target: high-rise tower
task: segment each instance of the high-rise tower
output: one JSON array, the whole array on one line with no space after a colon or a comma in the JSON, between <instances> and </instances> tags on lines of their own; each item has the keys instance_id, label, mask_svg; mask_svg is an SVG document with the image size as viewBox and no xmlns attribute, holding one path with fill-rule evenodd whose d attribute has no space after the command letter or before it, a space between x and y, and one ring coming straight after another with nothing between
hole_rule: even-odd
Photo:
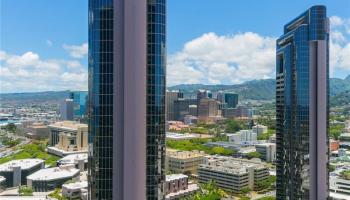
<instances>
[{"instance_id":1,"label":"high-rise tower","mask_svg":"<svg viewBox=\"0 0 350 200\"><path fill-rule=\"evenodd\" d=\"M165 84L166 62L166 0L89 0L89 130L90 134L89 143L89 199L147 200L164 199L163 186L165 179L164 167L165 151Z\"/></svg>"},{"instance_id":2,"label":"high-rise tower","mask_svg":"<svg viewBox=\"0 0 350 200\"><path fill-rule=\"evenodd\" d=\"M277 41L276 64L276 132L277 154L277 190L276 197L280 200L294 200L298 199L325 200L328 196L328 127L329 65L329 50L328 46L329 36L329 25L325 6L314 6L284 26L284 33Z\"/></svg>"}]
</instances>

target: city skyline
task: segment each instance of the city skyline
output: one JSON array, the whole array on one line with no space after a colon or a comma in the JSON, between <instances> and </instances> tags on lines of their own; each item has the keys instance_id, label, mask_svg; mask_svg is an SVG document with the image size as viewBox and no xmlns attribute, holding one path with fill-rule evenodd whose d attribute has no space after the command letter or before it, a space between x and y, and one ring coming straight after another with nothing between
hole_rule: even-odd
<instances>
[{"instance_id":1,"label":"city skyline","mask_svg":"<svg viewBox=\"0 0 350 200\"><path fill-rule=\"evenodd\" d=\"M276 19L268 13L262 18L253 12L249 14L241 11L248 8L249 4L224 2L218 5L208 2L198 7L191 3L181 14L177 11L180 3L169 1L168 32L169 47L168 56L168 86L182 83L233 84L255 79L274 78L274 41L281 33L278 28L295 13L300 12L311 4L324 4L328 6L329 14L331 18L332 30L330 48L334 51L330 56L331 77L343 78L350 73L350 63L347 55L350 50L349 37L350 16L346 10L347 1L335 5L328 1L319 1L299 2L294 5L290 5L290 10ZM0 92L26 92L70 89L75 90L87 90L87 13L83 8L87 7L86 1L76 1L69 6L64 2L48 4L40 0L35 1L32 6L39 10L34 16L24 8L30 6L25 2L19 3L5 0L0 3L3 15L2 25L7 31L2 31L0 48L1 80ZM25 21L9 12L15 5L20 12L22 17L29 20ZM228 48L224 44L231 46L249 47L246 52ZM235 19L236 17L248 19L244 23L237 19L227 24L225 19ZM49 15L64 10L67 14L59 19L57 15ZM35 31L41 26L51 27L39 34ZM210 18L204 14L212 8L214 16ZM272 5L268 1L265 7L282 7L281 4ZM250 9L257 10L261 3L257 3ZM189 29L197 20L198 27ZM48 15L48 19L43 19L41 15ZM253 66L259 70L247 70ZM57 31L64 26L66 31ZM228 8L232 8L236 12L229 12ZM23 38L31 38L29 40L21 42ZM57 84L57 73L61 81ZM43 73L44 68L52 69ZM25 32L27 33L26 37L20 37ZM35 80L31 79L35 74L37 78ZM199 10L199 15L193 13ZM45 5L45 9L38 9ZM78 9L82 12L74 13ZM184 17L191 19L186 21ZM220 14L215 14L220 10ZM267 30L264 25L269 27Z\"/></svg>"}]
</instances>

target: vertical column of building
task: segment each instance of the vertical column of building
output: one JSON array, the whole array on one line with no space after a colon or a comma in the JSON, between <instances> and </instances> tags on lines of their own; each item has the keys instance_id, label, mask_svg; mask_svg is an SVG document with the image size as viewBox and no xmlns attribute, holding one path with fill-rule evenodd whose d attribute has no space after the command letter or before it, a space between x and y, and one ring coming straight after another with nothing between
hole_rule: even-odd
<instances>
[{"instance_id":1,"label":"vertical column of building","mask_svg":"<svg viewBox=\"0 0 350 200\"><path fill-rule=\"evenodd\" d=\"M165 180L165 174L164 170L165 164L165 109L166 61L166 0L147 0L147 200L164 199L164 194L163 187Z\"/></svg>"},{"instance_id":2,"label":"vertical column of building","mask_svg":"<svg viewBox=\"0 0 350 200\"><path fill-rule=\"evenodd\" d=\"M113 119L113 70L113 0L89 0L89 88L89 108L88 112L89 118L89 169L88 173L89 189L89 199L112 199L112 174L114 174L112 165L113 157Z\"/></svg>"}]
</instances>

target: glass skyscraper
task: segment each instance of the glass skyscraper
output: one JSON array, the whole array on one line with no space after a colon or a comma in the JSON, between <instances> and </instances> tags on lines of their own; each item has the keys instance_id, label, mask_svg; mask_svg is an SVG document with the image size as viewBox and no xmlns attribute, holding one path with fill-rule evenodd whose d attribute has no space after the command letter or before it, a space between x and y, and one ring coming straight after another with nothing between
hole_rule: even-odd
<instances>
[{"instance_id":1,"label":"glass skyscraper","mask_svg":"<svg viewBox=\"0 0 350 200\"><path fill-rule=\"evenodd\" d=\"M88 92L86 91L75 91L70 93L70 98L73 99L74 107L74 118L79 118L79 119L83 118L86 114L86 110L87 102Z\"/></svg>"},{"instance_id":2,"label":"glass skyscraper","mask_svg":"<svg viewBox=\"0 0 350 200\"><path fill-rule=\"evenodd\" d=\"M165 174L164 170L165 154L165 88L166 60L166 0L89 0L89 134L89 199L121 199L146 200L164 199L164 191Z\"/></svg>"},{"instance_id":3,"label":"glass skyscraper","mask_svg":"<svg viewBox=\"0 0 350 200\"><path fill-rule=\"evenodd\" d=\"M280 200L295 200L300 199L305 200L309 199L316 200L327 199L328 195L328 158L329 154L328 143L328 126L329 72L329 50L328 46L329 36L329 25L325 6L314 6L284 26L284 34L277 40L276 65L276 132L277 154L277 186L276 197Z\"/></svg>"}]
</instances>

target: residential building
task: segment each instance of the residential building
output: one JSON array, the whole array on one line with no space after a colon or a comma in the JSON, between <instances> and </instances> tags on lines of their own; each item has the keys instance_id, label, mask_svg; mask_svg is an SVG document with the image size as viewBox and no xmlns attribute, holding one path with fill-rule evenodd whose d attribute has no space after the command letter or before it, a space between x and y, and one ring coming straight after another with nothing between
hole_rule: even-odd
<instances>
[{"instance_id":1,"label":"residential building","mask_svg":"<svg viewBox=\"0 0 350 200\"><path fill-rule=\"evenodd\" d=\"M170 120L176 120L177 118L174 105L174 102L179 99L183 99L183 93L177 90L172 90L174 91L166 91L166 109L167 121Z\"/></svg>"},{"instance_id":2,"label":"residential building","mask_svg":"<svg viewBox=\"0 0 350 200\"><path fill-rule=\"evenodd\" d=\"M238 133L241 135L241 142L249 142L256 141L257 139L257 133L253 132L253 130L239 130L241 131L237 132Z\"/></svg>"},{"instance_id":3,"label":"residential building","mask_svg":"<svg viewBox=\"0 0 350 200\"><path fill-rule=\"evenodd\" d=\"M60 106L60 119L63 120L73 120L74 118L74 104L73 99L65 99L61 101Z\"/></svg>"},{"instance_id":4,"label":"residential building","mask_svg":"<svg viewBox=\"0 0 350 200\"><path fill-rule=\"evenodd\" d=\"M67 198L70 199L83 199L83 196L86 195L88 187L88 182L86 181L80 181L82 182L77 182L65 184L62 185L62 196Z\"/></svg>"},{"instance_id":5,"label":"residential building","mask_svg":"<svg viewBox=\"0 0 350 200\"><path fill-rule=\"evenodd\" d=\"M75 91L70 93L70 99L74 100L73 101L73 115L74 119L83 119L87 114L87 104L88 92L86 91Z\"/></svg>"},{"instance_id":6,"label":"residential building","mask_svg":"<svg viewBox=\"0 0 350 200\"><path fill-rule=\"evenodd\" d=\"M264 143L260 144L255 144L256 152L258 152L262 155L262 159L267 162L274 162L276 159L276 144L274 143Z\"/></svg>"},{"instance_id":7,"label":"residential building","mask_svg":"<svg viewBox=\"0 0 350 200\"><path fill-rule=\"evenodd\" d=\"M172 173L191 174L196 174L198 166L203 163L204 155L206 155L202 152L196 151L179 151L167 150L166 153L166 169L172 172Z\"/></svg>"},{"instance_id":8,"label":"residential building","mask_svg":"<svg viewBox=\"0 0 350 200\"><path fill-rule=\"evenodd\" d=\"M165 193L166 195L165 200L177 200L185 197L192 194L198 190L200 188L195 184L189 184L188 180L188 176L187 176L183 174L173 174L169 175L166 175Z\"/></svg>"},{"instance_id":9,"label":"residential building","mask_svg":"<svg viewBox=\"0 0 350 200\"><path fill-rule=\"evenodd\" d=\"M337 151L338 150L340 145L339 140L335 140L331 139L329 141L329 148L331 152L333 151Z\"/></svg>"},{"instance_id":10,"label":"residential building","mask_svg":"<svg viewBox=\"0 0 350 200\"><path fill-rule=\"evenodd\" d=\"M267 126L256 124L258 125L256 125L252 127L252 131L257 134L258 137L261 133L262 134L267 133L268 132L268 128Z\"/></svg>"},{"instance_id":11,"label":"residential building","mask_svg":"<svg viewBox=\"0 0 350 200\"><path fill-rule=\"evenodd\" d=\"M62 166L50 168L42 169L31 174L32 175L27 176L27 186L31 188L34 192L44 192L51 191L57 188L60 188L66 181L71 180L79 180L80 173L79 169L77 169L72 165L62 165Z\"/></svg>"},{"instance_id":12,"label":"residential building","mask_svg":"<svg viewBox=\"0 0 350 200\"><path fill-rule=\"evenodd\" d=\"M57 122L48 126L49 128L49 143L50 147L48 147L48 152L55 154L59 156L63 156L74 153L80 153L87 152L88 148L88 126L85 124L81 124L77 122L73 121L63 121L61 122Z\"/></svg>"},{"instance_id":13,"label":"residential building","mask_svg":"<svg viewBox=\"0 0 350 200\"><path fill-rule=\"evenodd\" d=\"M218 187L231 192L240 192L242 188L247 188L254 189L255 183L266 179L269 177L269 170L267 166L260 161L241 159L234 158L230 157L216 156L208 156L205 164L201 164L198 169L198 179L199 183L206 183L212 180L214 180Z\"/></svg>"},{"instance_id":14,"label":"residential building","mask_svg":"<svg viewBox=\"0 0 350 200\"><path fill-rule=\"evenodd\" d=\"M103 200L116 199L140 199L145 200L164 199L165 167L165 128L166 56L166 0L153 1L131 0L89 0L89 150L89 173L88 177L89 189L89 199Z\"/></svg>"},{"instance_id":15,"label":"residential building","mask_svg":"<svg viewBox=\"0 0 350 200\"><path fill-rule=\"evenodd\" d=\"M17 186L26 185L26 177L31 174L43 168L44 168L44 161L40 159L22 159L20 160L13 160L0 165L0 176L4 177L6 179L4 183L5 187L13 187Z\"/></svg>"},{"instance_id":16,"label":"residential building","mask_svg":"<svg viewBox=\"0 0 350 200\"><path fill-rule=\"evenodd\" d=\"M326 14L326 6L314 6L309 9L284 26L284 34L277 40L276 53L276 134L277 184L276 196L277 200L294 199L308 199L312 200L328 198L328 154L329 149L328 138L328 118L329 108L328 104L329 90L329 50L328 46L329 40L329 21Z\"/></svg>"}]
</instances>

